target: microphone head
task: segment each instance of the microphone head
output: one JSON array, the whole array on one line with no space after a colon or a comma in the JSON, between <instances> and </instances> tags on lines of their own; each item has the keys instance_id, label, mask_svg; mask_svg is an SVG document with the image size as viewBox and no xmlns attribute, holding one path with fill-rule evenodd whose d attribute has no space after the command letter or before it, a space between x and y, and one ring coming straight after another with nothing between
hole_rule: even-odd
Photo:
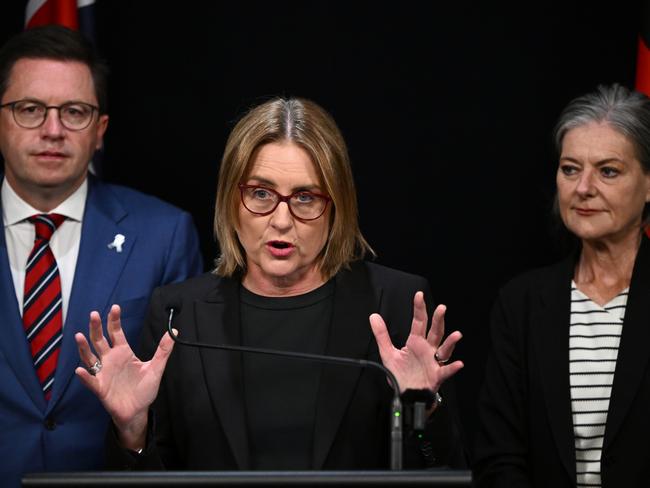
<instances>
[{"instance_id":1,"label":"microphone head","mask_svg":"<svg viewBox=\"0 0 650 488\"><path fill-rule=\"evenodd\" d=\"M177 300L170 300L165 307L166 312L169 313L173 310L175 316L176 315L180 314L182 308L181 303L181 301L176 299Z\"/></svg>"},{"instance_id":2,"label":"microphone head","mask_svg":"<svg viewBox=\"0 0 650 488\"><path fill-rule=\"evenodd\" d=\"M168 314L167 331L174 341L178 342L177 335L173 331L172 324L173 318L179 314L181 310L181 300L176 299L172 299L166 304L165 309Z\"/></svg>"}]
</instances>

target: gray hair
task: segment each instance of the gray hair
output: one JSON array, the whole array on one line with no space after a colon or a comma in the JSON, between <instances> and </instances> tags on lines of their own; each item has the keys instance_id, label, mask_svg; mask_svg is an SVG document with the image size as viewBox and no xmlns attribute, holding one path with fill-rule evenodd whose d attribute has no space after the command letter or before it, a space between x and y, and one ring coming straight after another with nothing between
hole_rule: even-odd
<instances>
[{"instance_id":1,"label":"gray hair","mask_svg":"<svg viewBox=\"0 0 650 488\"><path fill-rule=\"evenodd\" d=\"M593 92L573 99L563 110L554 129L554 139L556 150L560 155L564 137L569 130L593 122L605 122L613 129L625 136L629 139L635 150L635 155L640 162L645 173L650 173L650 98L639 92L630 90L618 84L607 86L601 85Z\"/></svg>"}]
</instances>

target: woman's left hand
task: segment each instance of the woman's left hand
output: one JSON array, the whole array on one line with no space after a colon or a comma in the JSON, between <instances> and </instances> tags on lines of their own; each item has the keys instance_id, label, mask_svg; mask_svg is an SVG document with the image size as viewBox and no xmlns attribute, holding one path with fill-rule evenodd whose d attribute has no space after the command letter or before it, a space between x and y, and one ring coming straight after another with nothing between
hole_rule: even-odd
<instances>
[{"instance_id":1,"label":"woman's left hand","mask_svg":"<svg viewBox=\"0 0 650 488\"><path fill-rule=\"evenodd\" d=\"M395 375L402 393L407 389L428 389L436 393L445 381L465 366L461 360L449 362L456 344L463 336L459 331L454 331L441 342L444 335L444 317L446 309L445 305L440 305L435 309L431 322L431 326L427 334L428 317L423 293L419 291L415 294L413 318L410 333L407 339L405 346L400 349L394 347L383 319L379 314L375 313L369 317L371 327L377 343L383 365Z\"/></svg>"}]
</instances>

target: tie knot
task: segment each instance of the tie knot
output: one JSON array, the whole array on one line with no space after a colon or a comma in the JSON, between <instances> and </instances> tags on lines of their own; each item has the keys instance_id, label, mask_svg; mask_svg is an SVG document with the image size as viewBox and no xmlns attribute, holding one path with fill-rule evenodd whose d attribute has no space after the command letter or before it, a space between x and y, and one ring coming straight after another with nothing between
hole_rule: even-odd
<instances>
[{"instance_id":1,"label":"tie knot","mask_svg":"<svg viewBox=\"0 0 650 488\"><path fill-rule=\"evenodd\" d=\"M40 214L29 217L29 221L34 224L35 228L36 238L49 241L53 234L65 219L65 216L58 214Z\"/></svg>"}]
</instances>

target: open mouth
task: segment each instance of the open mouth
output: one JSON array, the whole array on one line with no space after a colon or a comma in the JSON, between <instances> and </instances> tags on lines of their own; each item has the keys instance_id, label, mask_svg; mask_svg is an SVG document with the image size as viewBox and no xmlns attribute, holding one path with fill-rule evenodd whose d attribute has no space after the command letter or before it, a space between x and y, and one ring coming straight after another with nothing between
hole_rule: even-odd
<instances>
[{"instance_id":1,"label":"open mouth","mask_svg":"<svg viewBox=\"0 0 650 488\"><path fill-rule=\"evenodd\" d=\"M273 241L269 243L273 248L280 249L286 249L292 246L290 244L286 242L277 241Z\"/></svg>"},{"instance_id":2,"label":"open mouth","mask_svg":"<svg viewBox=\"0 0 650 488\"><path fill-rule=\"evenodd\" d=\"M281 241L269 241L267 244L267 248L274 257L279 258L286 258L293 254L295 249L295 246L289 242Z\"/></svg>"}]
</instances>

